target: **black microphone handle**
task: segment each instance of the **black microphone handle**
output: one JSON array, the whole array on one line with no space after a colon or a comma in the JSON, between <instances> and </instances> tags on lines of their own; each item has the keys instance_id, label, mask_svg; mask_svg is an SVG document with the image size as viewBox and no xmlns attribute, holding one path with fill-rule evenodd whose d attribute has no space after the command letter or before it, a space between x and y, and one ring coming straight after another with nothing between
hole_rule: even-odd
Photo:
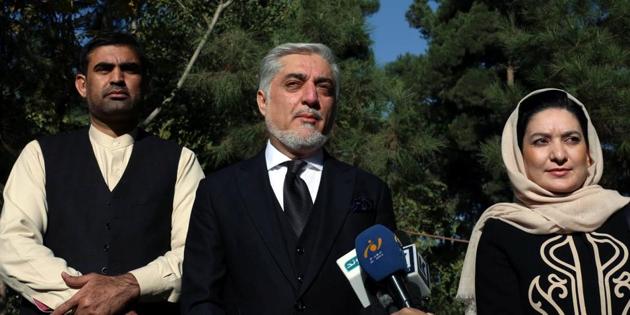
<instances>
[{"instance_id":1,"label":"black microphone handle","mask_svg":"<svg viewBox=\"0 0 630 315\"><path fill-rule=\"evenodd\" d=\"M387 278L387 282L388 290L393 296L392 297L396 303L399 308L412 307L410 301L410 297L407 288L403 279L399 274L393 274Z\"/></svg>"}]
</instances>

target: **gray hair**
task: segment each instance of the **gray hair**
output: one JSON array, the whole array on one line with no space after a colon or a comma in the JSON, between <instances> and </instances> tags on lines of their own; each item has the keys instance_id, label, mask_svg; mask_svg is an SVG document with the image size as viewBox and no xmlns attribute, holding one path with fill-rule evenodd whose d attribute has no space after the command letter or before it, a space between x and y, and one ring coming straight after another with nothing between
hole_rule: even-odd
<instances>
[{"instance_id":1,"label":"gray hair","mask_svg":"<svg viewBox=\"0 0 630 315\"><path fill-rule=\"evenodd\" d=\"M282 66L280 59L285 56L293 54L316 54L323 58L330 66L332 72L335 89L335 100L338 100L340 85L340 71L335 61L335 57L331 49L324 44L316 43L286 43L275 47L269 51L267 55L262 59L259 75L259 90L263 91L268 98L269 96L270 84L274 77L281 68Z\"/></svg>"}]
</instances>

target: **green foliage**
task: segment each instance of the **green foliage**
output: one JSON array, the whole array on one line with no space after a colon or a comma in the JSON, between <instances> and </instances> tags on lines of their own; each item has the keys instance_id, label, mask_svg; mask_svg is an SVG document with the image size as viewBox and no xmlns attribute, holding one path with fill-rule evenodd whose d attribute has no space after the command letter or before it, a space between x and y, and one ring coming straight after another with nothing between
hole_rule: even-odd
<instances>
[{"instance_id":1,"label":"green foliage","mask_svg":"<svg viewBox=\"0 0 630 315\"><path fill-rule=\"evenodd\" d=\"M5 314L9 315L14 314L19 314L19 307L21 298L18 293L9 288L6 288L6 292L1 292L0 293L0 314ZM7 295L1 295L4 293Z\"/></svg>"},{"instance_id":2,"label":"green foliage","mask_svg":"<svg viewBox=\"0 0 630 315\"><path fill-rule=\"evenodd\" d=\"M458 244L442 244L442 246L426 251L426 254L439 259L431 262L431 273L434 283L439 284L432 287L431 297L429 301L428 309L435 314L455 315L464 314L464 308L463 303L452 300L456 294L459 281L459 276L462 266L462 260L458 259L458 256L453 254L464 250L465 246Z\"/></svg>"}]
</instances>

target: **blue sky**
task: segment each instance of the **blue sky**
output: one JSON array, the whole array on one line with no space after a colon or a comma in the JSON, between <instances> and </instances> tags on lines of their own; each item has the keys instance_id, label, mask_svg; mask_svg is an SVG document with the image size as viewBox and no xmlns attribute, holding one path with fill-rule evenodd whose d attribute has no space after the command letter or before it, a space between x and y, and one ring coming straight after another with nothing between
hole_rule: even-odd
<instances>
[{"instance_id":1,"label":"blue sky","mask_svg":"<svg viewBox=\"0 0 630 315\"><path fill-rule=\"evenodd\" d=\"M395 60L398 56L408 52L414 54L421 54L425 52L426 48L426 41L422 39L418 30L410 27L405 17L405 14L413 0L381 0L379 11L367 19L368 26L370 30L371 37L374 43L372 47L374 51L376 60L380 66Z\"/></svg>"}]
</instances>

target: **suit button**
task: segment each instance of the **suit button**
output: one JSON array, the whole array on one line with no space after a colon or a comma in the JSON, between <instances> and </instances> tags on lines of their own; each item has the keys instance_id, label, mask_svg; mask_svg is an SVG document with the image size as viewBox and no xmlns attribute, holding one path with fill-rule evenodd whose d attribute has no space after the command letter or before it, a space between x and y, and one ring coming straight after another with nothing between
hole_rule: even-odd
<instances>
[{"instance_id":1,"label":"suit button","mask_svg":"<svg viewBox=\"0 0 630 315\"><path fill-rule=\"evenodd\" d=\"M304 253L304 249L301 247L297 247L296 252L298 255L303 255Z\"/></svg>"},{"instance_id":2,"label":"suit button","mask_svg":"<svg viewBox=\"0 0 630 315\"><path fill-rule=\"evenodd\" d=\"M300 299L294 306L294 308L298 311L305 311L307 307L306 306Z\"/></svg>"},{"instance_id":3,"label":"suit button","mask_svg":"<svg viewBox=\"0 0 630 315\"><path fill-rule=\"evenodd\" d=\"M303 281L303 275L300 273L298 273L297 278L298 282L302 283Z\"/></svg>"},{"instance_id":4,"label":"suit button","mask_svg":"<svg viewBox=\"0 0 630 315\"><path fill-rule=\"evenodd\" d=\"M111 226L109 222L105 224L106 231L107 230L111 230Z\"/></svg>"},{"instance_id":5,"label":"suit button","mask_svg":"<svg viewBox=\"0 0 630 315\"><path fill-rule=\"evenodd\" d=\"M107 275L108 272L108 268L106 267L102 267L101 270L101 272L103 275Z\"/></svg>"},{"instance_id":6,"label":"suit button","mask_svg":"<svg viewBox=\"0 0 630 315\"><path fill-rule=\"evenodd\" d=\"M108 252L110 248L110 245L109 244L105 244L103 247L104 252Z\"/></svg>"}]
</instances>

